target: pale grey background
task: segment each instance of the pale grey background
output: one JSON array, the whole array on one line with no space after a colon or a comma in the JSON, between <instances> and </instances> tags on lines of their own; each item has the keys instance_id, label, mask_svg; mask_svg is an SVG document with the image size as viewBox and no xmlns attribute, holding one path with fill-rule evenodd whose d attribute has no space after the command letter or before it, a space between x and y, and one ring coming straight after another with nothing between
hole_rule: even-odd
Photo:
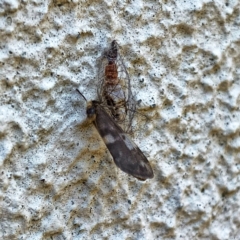
<instances>
[{"instance_id":1,"label":"pale grey background","mask_svg":"<svg viewBox=\"0 0 240 240\"><path fill-rule=\"evenodd\" d=\"M0 199L0 239L197 239L240 239L240 197L239 190L240 130L239 111L240 94L240 1L85 1L32 1L2 0L0 4ZM85 103L75 91L77 86L88 99L96 99L97 77L97 59L114 38L118 41L138 100L142 100L139 109L152 118L147 123L137 117L136 122L140 127L133 137L153 166L155 178L142 183L117 169L93 125L85 125Z\"/></svg>"}]
</instances>

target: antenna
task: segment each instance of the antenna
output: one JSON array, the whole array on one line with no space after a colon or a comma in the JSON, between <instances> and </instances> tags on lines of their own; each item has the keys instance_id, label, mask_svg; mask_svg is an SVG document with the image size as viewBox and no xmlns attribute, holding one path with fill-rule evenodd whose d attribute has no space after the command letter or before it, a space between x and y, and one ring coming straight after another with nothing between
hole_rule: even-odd
<instances>
[{"instance_id":1,"label":"antenna","mask_svg":"<svg viewBox=\"0 0 240 240\"><path fill-rule=\"evenodd\" d=\"M77 89L75 90L83 97L86 102L87 102L87 100L83 94Z\"/></svg>"}]
</instances>

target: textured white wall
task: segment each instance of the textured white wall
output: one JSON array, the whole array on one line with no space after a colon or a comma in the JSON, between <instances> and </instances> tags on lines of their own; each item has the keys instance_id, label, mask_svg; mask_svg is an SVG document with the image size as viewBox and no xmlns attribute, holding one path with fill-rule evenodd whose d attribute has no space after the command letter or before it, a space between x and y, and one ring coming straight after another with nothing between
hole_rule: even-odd
<instances>
[{"instance_id":1,"label":"textured white wall","mask_svg":"<svg viewBox=\"0 0 240 240\"><path fill-rule=\"evenodd\" d=\"M240 120L240 1L160 1L60 1L33 1L1 0L0 5L0 196L0 239L169 239L240 239ZM141 182L127 175L117 168L93 125L85 125L85 103L74 89L78 86L88 99L96 99L97 77L97 59L113 39L117 40L121 48L137 99L142 99L140 110L153 118L146 123L137 119L138 123L142 125L133 137L152 164L155 175L154 179Z\"/></svg>"}]
</instances>

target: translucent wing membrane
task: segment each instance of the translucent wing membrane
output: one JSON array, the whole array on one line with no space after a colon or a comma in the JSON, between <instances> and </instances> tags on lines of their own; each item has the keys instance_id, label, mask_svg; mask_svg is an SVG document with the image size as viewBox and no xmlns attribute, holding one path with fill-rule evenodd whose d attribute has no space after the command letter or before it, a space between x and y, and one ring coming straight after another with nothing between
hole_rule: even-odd
<instances>
[{"instance_id":1,"label":"translucent wing membrane","mask_svg":"<svg viewBox=\"0 0 240 240\"><path fill-rule=\"evenodd\" d=\"M100 60L100 65L98 75L98 80L100 84L100 88L98 90L98 94L99 100L102 104L102 105L111 117L119 124L123 127L124 131L129 132L131 129L132 122L134 115L136 106L136 102L132 94L131 88L130 79L122 58L119 52L119 47L115 39L111 44L109 48L105 50L101 59Z\"/></svg>"}]
</instances>

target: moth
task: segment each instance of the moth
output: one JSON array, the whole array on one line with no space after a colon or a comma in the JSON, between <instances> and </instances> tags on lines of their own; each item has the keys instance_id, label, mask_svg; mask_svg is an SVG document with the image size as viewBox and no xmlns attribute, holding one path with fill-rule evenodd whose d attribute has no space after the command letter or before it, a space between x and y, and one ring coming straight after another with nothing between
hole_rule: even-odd
<instances>
[{"instance_id":1,"label":"moth","mask_svg":"<svg viewBox=\"0 0 240 240\"><path fill-rule=\"evenodd\" d=\"M138 147L123 130L106 111L102 105L102 103L94 100L87 104L86 113L88 118L94 125L98 131L114 160L115 164L124 172L131 175L136 178L143 181L154 177L153 171L149 162L145 156L142 152ZM77 89L80 95L87 101L83 94Z\"/></svg>"},{"instance_id":2,"label":"moth","mask_svg":"<svg viewBox=\"0 0 240 240\"><path fill-rule=\"evenodd\" d=\"M121 56L119 52L119 46L116 40L113 40L111 43L109 48L105 50L101 59L101 63L99 68L98 79L100 86L98 89L98 98L99 100L105 108L105 109L113 119L113 120L119 124L123 127L125 132L129 132L131 128L132 122L134 115L136 106L136 102L132 94L129 75L126 69L125 65Z\"/></svg>"}]
</instances>

